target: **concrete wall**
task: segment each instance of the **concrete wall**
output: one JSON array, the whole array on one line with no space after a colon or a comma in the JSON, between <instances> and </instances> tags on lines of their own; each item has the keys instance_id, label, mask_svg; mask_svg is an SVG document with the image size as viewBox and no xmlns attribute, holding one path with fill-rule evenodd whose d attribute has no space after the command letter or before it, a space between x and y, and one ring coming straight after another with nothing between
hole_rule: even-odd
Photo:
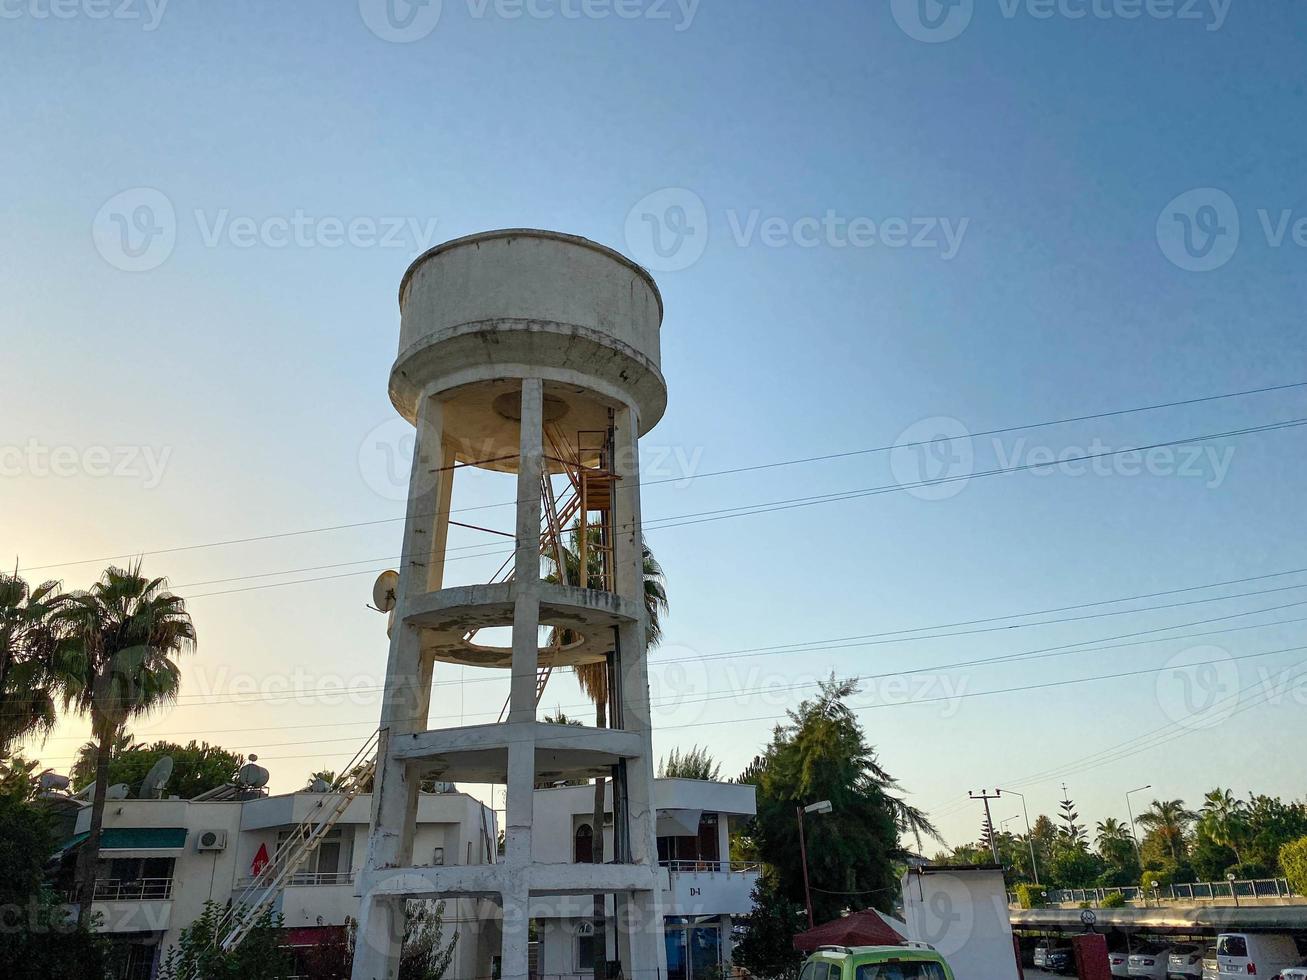
<instances>
[{"instance_id":1,"label":"concrete wall","mask_svg":"<svg viewBox=\"0 0 1307 980\"><path fill-rule=\"evenodd\" d=\"M1002 870L977 868L928 869L910 869L901 881L908 938L932 944L948 960L958 980L1018 980L1019 975L1015 957Z\"/></svg>"}]
</instances>

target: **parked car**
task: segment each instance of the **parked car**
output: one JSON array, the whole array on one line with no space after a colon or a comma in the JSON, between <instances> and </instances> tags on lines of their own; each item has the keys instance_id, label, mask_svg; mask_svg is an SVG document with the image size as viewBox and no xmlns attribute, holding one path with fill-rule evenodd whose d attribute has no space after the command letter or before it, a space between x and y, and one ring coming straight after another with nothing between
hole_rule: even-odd
<instances>
[{"instance_id":1,"label":"parked car","mask_svg":"<svg viewBox=\"0 0 1307 980\"><path fill-rule=\"evenodd\" d=\"M1217 951L1220 978L1256 976L1271 978L1300 962L1301 958L1294 939L1286 934L1223 933L1218 936Z\"/></svg>"},{"instance_id":2,"label":"parked car","mask_svg":"<svg viewBox=\"0 0 1307 980\"><path fill-rule=\"evenodd\" d=\"M1148 978L1155 978L1155 980L1166 980L1170 947L1151 943L1144 943L1128 957L1128 973L1129 977Z\"/></svg>"},{"instance_id":3,"label":"parked car","mask_svg":"<svg viewBox=\"0 0 1307 980\"><path fill-rule=\"evenodd\" d=\"M1129 977L1128 962L1129 952L1124 950L1118 951L1109 951L1109 966L1112 977Z\"/></svg>"},{"instance_id":4,"label":"parked car","mask_svg":"<svg viewBox=\"0 0 1307 980\"><path fill-rule=\"evenodd\" d=\"M1216 946L1213 945L1206 948L1202 962L1202 980L1219 980L1219 965Z\"/></svg>"},{"instance_id":5,"label":"parked car","mask_svg":"<svg viewBox=\"0 0 1307 980\"><path fill-rule=\"evenodd\" d=\"M1283 970L1280 975L1281 980L1307 980L1307 959L1303 959L1296 965Z\"/></svg>"},{"instance_id":6,"label":"parked car","mask_svg":"<svg viewBox=\"0 0 1307 980\"><path fill-rule=\"evenodd\" d=\"M942 955L924 943L897 946L821 947L806 960L799 980L955 980L955 975Z\"/></svg>"},{"instance_id":7,"label":"parked car","mask_svg":"<svg viewBox=\"0 0 1307 980\"><path fill-rule=\"evenodd\" d=\"M1061 960L1063 954L1072 955L1069 945L1064 942L1052 939L1040 939L1034 950L1033 965L1038 969L1053 971L1055 968L1050 958Z\"/></svg>"},{"instance_id":8,"label":"parked car","mask_svg":"<svg viewBox=\"0 0 1307 980\"><path fill-rule=\"evenodd\" d=\"M1067 975L1076 974L1075 958L1073 949L1068 946L1055 946L1048 949L1045 959L1045 971Z\"/></svg>"},{"instance_id":9,"label":"parked car","mask_svg":"<svg viewBox=\"0 0 1307 980\"><path fill-rule=\"evenodd\" d=\"M1167 971L1167 977L1171 980L1196 980L1202 976L1204 948L1194 944L1180 944L1172 948L1168 958Z\"/></svg>"}]
</instances>

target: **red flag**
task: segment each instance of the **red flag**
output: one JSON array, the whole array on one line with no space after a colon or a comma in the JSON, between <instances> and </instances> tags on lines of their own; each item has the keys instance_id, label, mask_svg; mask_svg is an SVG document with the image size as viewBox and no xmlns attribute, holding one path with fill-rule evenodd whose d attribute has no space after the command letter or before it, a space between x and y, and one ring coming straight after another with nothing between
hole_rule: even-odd
<instances>
[{"instance_id":1,"label":"red flag","mask_svg":"<svg viewBox=\"0 0 1307 980\"><path fill-rule=\"evenodd\" d=\"M260 875L266 866L270 863L270 859L266 843L260 845L252 864L252 874L256 876Z\"/></svg>"}]
</instances>

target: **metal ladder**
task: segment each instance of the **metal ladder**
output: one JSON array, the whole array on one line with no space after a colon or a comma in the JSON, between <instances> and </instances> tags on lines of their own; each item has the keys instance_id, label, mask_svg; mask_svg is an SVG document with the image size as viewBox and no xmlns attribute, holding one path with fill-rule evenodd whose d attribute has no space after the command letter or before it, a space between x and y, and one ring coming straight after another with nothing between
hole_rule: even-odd
<instances>
[{"instance_id":1,"label":"metal ladder","mask_svg":"<svg viewBox=\"0 0 1307 980\"><path fill-rule=\"evenodd\" d=\"M379 733L375 731L349 763L344 775L338 778L330 793L317 803L316 811L299 824L278 847L273 857L232 902L216 927L215 934L223 937L214 945L226 953L238 946L254 928L263 912L272 904L293 876L342 817L351 802L367 789L376 771L376 755Z\"/></svg>"}]
</instances>

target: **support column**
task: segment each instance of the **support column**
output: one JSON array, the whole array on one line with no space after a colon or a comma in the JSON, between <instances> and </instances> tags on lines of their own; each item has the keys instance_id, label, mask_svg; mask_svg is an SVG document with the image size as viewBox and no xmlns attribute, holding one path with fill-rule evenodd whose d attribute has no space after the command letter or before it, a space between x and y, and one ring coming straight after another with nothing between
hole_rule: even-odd
<instances>
[{"instance_id":1,"label":"support column","mask_svg":"<svg viewBox=\"0 0 1307 980\"><path fill-rule=\"evenodd\" d=\"M388 759L391 737L427 730L433 665L421 656L419 632L402 624L406 598L441 587L454 470L445 464L453 458L443 445L442 406L437 399L427 396L419 404L409 496L383 699L371 828L364 872L412 864L419 778L403 763ZM393 980L397 975L406 917L403 899L362 897L352 976L355 980Z\"/></svg>"},{"instance_id":2,"label":"support column","mask_svg":"<svg viewBox=\"0 0 1307 980\"><path fill-rule=\"evenodd\" d=\"M528 913L535 762L535 742L513 731L517 728L527 732L536 715L535 695L539 645L541 486L543 467L543 385L541 379L525 379L522 383L516 513L516 551L513 583L514 609L510 704L506 813L505 854L509 883L503 895L503 929L501 970L503 980L528 980Z\"/></svg>"},{"instance_id":3,"label":"support column","mask_svg":"<svg viewBox=\"0 0 1307 980\"><path fill-rule=\"evenodd\" d=\"M654 774L647 657L647 623L644 611L644 566L638 455L639 420L634 410L625 406L614 414L614 462L618 480L614 492L615 522L614 561L616 591L642 611L639 622L619 627L619 661L616 672L620 680L622 728L641 735L641 756L627 761L627 818L632 862L657 869L656 815L652 795ZM660 889L617 896L618 944L627 980L660 980L667 976Z\"/></svg>"}]
</instances>

